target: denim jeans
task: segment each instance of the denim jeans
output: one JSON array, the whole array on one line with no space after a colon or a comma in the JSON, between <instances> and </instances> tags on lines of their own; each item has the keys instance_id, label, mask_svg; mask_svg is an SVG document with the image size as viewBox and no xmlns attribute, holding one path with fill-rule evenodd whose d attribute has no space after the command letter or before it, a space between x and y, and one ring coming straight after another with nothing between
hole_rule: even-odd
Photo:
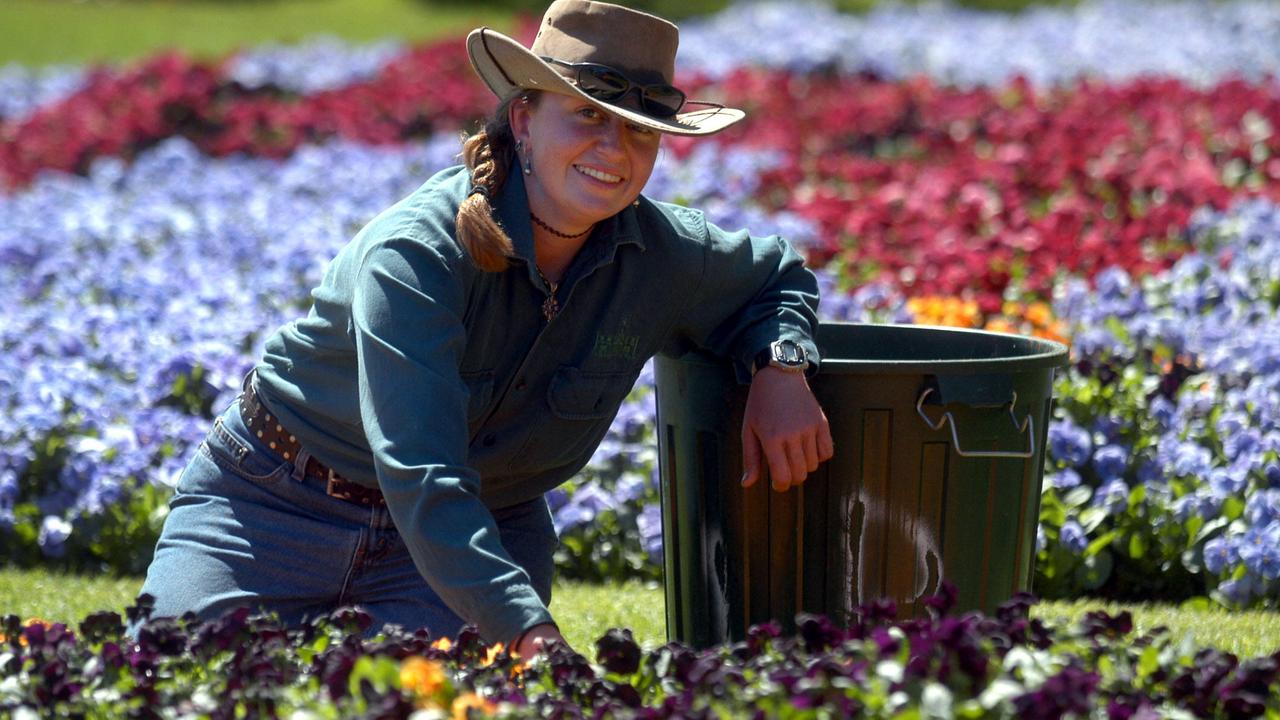
<instances>
[{"instance_id":1,"label":"denim jeans","mask_svg":"<svg viewBox=\"0 0 1280 720\"><path fill-rule=\"evenodd\" d=\"M410 630L425 627L435 636L455 636L465 621L449 609L419 573L386 507L366 507L328 496L322 482L305 476L301 468L264 447L246 430L236 402L219 417L180 479L142 590L155 597L155 617L176 617L191 610L201 619L213 619L233 608L244 605L276 613L287 624L296 624L343 606L358 606L374 617L370 635L391 623ZM492 511L504 547L518 565L524 568L543 603L550 604L557 538L545 498Z\"/></svg>"}]
</instances>

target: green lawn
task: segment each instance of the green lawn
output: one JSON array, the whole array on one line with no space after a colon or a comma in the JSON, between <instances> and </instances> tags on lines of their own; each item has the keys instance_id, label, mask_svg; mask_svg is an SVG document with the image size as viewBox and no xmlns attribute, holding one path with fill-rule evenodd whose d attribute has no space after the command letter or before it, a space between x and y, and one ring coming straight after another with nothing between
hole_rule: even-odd
<instances>
[{"instance_id":1,"label":"green lawn","mask_svg":"<svg viewBox=\"0 0 1280 720\"><path fill-rule=\"evenodd\" d=\"M1158 605L1124 605L1091 601L1040 603L1032 614L1054 624L1073 622L1089 610L1102 609L1115 613L1128 609L1134 615L1136 631L1143 632L1163 624L1179 637L1189 633L1198 645L1214 646L1246 658L1280 651L1280 613L1254 612L1198 611ZM581 652L592 654L594 643L609 627L629 627L641 643L652 647L665 641L664 598L662 588L632 583L617 585L597 585L578 583L559 583L555 589L552 609L568 641ZM117 579L59 575L42 571L0 569L0 613L74 624L93 611L108 609L121 612L140 587L140 578Z\"/></svg>"},{"instance_id":2,"label":"green lawn","mask_svg":"<svg viewBox=\"0 0 1280 720\"><path fill-rule=\"evenodd\" d=\"M199 57L221 56L236 48L271 42L293 42L318 35L334 35L356 43L388 38L420 40L452 35L458 37L482 24L511 31L513 13L482 3L439 3L422 0L273 0L269 1L165 0L0 0L0 66L13 62L29 65L115 61L145 56L162 49L180 48Z\"/></svg>"},{"instance_id":3,"label":"green lawn","mask_svg":"<svg viewBox=\"0 0 1280 720\"><path fill-rule=\"evenodd\" d=\"M0 67L12 62L32 66L126 60L145 56L161 49L177 49L201 57L219 57L234 49L270 42L289 43L318 35L333 35L358 44L391 37L413 41L449 36L459 37L480 24L511 31L517 9L536 18L550 0L0 0ZM730 0L614 0L676 20L720 10ZM975 8L1015 11L1036 4L1070 4L1077 0L953 0ZM879 0L830 0L844 11L861 12L872 8Z\"/></svg>"}]
</instances>

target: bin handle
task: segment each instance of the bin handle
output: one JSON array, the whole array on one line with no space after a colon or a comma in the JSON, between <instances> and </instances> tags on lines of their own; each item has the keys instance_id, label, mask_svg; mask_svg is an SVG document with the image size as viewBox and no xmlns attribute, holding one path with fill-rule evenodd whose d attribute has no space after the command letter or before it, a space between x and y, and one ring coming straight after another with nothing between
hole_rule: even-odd
<instances>
[{"instance_id":1,"label":"bin handle","mask_svg":"<svg viewBox=\"0 0 1280 720\"><path fill-rule=\"evenodd\" d=\"M958 435L956 420L950 411L945 411L942 417L935 422L923 411L923 405L927 397L935 390L931 387L927 387L921 393L916 404L917 412L929 428L936 431L940 430L949 422L954 450L959 456L967 458L998 458L1029 459L1035 455L1035 436L1033 416L1030 412L1020 424L1014 412L1017 396L1016 390L1008 404L1009 414L1014 426L1020 434L1027 434L1028 449L1024 451L967 451L962 448Z\"/></svg>"}]
</instances>

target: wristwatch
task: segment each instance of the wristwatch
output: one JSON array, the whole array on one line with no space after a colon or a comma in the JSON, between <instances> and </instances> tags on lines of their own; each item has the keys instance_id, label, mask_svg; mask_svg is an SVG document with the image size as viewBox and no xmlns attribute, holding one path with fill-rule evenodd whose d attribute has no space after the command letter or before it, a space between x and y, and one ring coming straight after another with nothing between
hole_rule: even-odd
<instances>
[{"instance_id":1,"label":"wristwatch","mask_svg":"<svg viewBox=\"0 0 1280 720\"><path fill-rule=\"evenodd\" d=\"M805 373L810 369L811 365L804 347L790 340L780 340L773 342L766 348L756 355L752 364L752 375L767 366L772 366L788 372Z\"/></svg>"}]
</instances>

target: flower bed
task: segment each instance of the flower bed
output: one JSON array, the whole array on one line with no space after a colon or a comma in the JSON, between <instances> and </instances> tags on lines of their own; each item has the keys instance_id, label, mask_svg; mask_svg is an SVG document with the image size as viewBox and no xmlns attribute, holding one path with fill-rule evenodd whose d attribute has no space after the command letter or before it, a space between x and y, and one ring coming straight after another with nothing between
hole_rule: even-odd
<instances>
[{"instance_id":1,"label":"flower bed","mask_svg":"<svg viewBox=\"0 0 1280 720\"><path fill-rule=\"evenodd\" d=\"M485 647L470 628L451 640L391 628L370 638L369 616L346 609L298 628L284 628L241 609L209 623L160 620L144 625L133 640L122 635L122 619L115 613L94 613L74 629L8 616L0 630L0 709L20 718L45 715L159 717L161 708L175 716L244 717L584 717L646 718L689 717L943 717L1046 718L1261 717L1280 712L1280 655L1245 660L1210 649L1197 650L1159 630L1137 635L1128 614L1089 613L1077 626L1056 628L1028 616L1033 600L1020 595L992 616L946 614L953 595L932 597L930 618L894 623L892 605L867 606L854 613L844 629L822 617L799 616L795 635L783 635L775 623L752 627L745 642L698 651L675 642L645 651L626 630L611 629L595 642L594 662L562 645L526 663L496 647ZM130 611L131 619L146 615L145 599Z\"/></svg>"},{"instance_id":2,"label":"flower bed","mask_svg":"<svg viewBox=\"0 0 1280 720\"><path fill-rule=\"evenodd\" d=\"M1199 37L1205 53L1206 76L1175 62L1158 78L1117 72L1110 84L1088 79L1050 87L1012 78L1002 65L954 86L957 59L934 80L909 76L908 50L883 56L896 67L834 63L836 43L817 42L806 57L780 56L765 43L750 48L768 67L718 67L698 52L699 39L771 16L768 7L739 8L686 33L690 88L748 106L751 120L710 142L670 141L646 193L703 208L719 224L782 234L806 248L822 282L825 319L942 323L1042 334L1072 341L1074 365L1059 381L1035 588L1052 597L1091 593L1177 600L1204 595L1226 605L1274 607L1280 600L1280 439L1276 334L1280 240L1280 85L1262 77L1271 56L1236 52L1267 39L1269 5L1217 5ZM303 311L326 261L367 219L457 156L456 130L492 103L469 77L457 41L411 50L366 49L345 74L289 82L285 71L315 50L271 50L210 64L163 56L132 69L89 72L77 92L0 120L0 170L15 187L0 196L0 562L139 572L145 566L173 483L215 411L229 403L267 332ZM560 572L579 578L659 577L661 548L649 379L646 374L586 471L550 497L561 537ZM937 33L942 48L965 32L1046 32L1044 22L1073 37L1096 21L1099 4L1005 21L978 15L899 10L859 20L793 13L785 22L817 22L816 37L856 36L865 48L887 17ZM1180 19L1193 7L1117 4L1106 10ZM1091 71L1081 52L1058 81Z\"/></svg>"}]
</instances>

